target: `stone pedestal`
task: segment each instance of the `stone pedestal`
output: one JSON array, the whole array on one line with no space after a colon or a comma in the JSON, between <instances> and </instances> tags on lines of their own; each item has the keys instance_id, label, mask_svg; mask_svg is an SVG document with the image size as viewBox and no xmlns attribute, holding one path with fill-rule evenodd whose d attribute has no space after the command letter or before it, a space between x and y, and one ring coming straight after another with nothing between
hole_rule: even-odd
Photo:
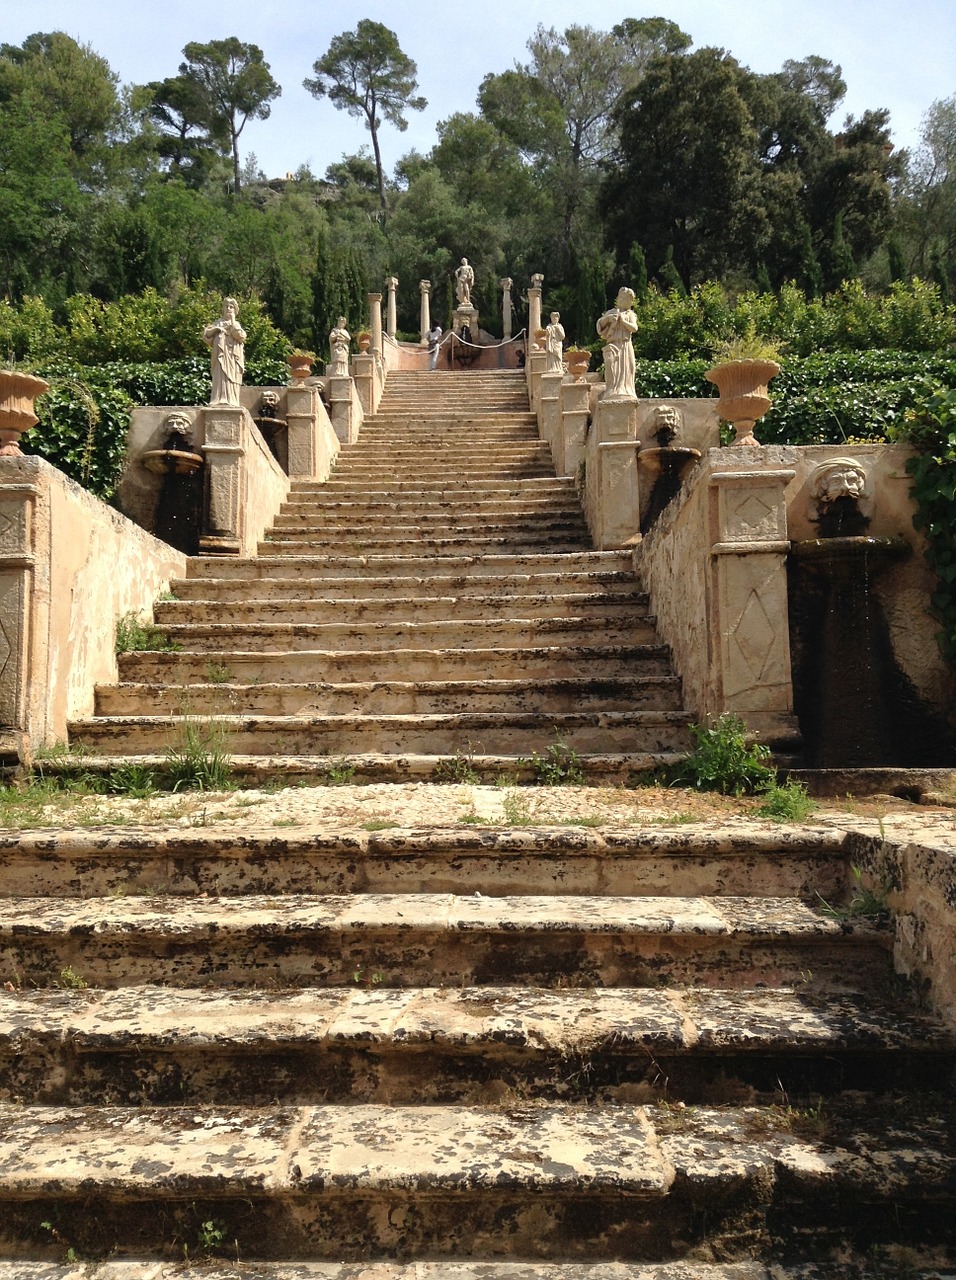
<instances>
[{"instance_id":1,"label":"stone pedestal","mask_svg":"<svg viewBox=\"0 0 956 1280\"><path fill-rule=\"evenodd\" d=\"M374 411L373 406L374 392L373 388L374 364L374 357L370 354L354 356L351 363L353 381L357 391L364 415L369 417Z\"/></svg>"},{"instance_id":2,"label":"stone pedestal","mask_svg":"<svg viewBox=\"0 0 956 1280\"><path fill-rule=\"evenodd\" d=\"M539 433L551 446L553 457L555 450L555 441L560 431L560 395L564 374L555 372L543 372L540 377L538 385L539 406L538 411Z\"/></svg>"},{"instance_id":3,"label":"stone pedestal","mask_svg":"<svg viewBox=\"0 0 956 1280\"><path fill-rule=\"evenodd\" d=\"M560 421L556 439L551 443L557 475L576 477L585 454L588 423L590 388L587 383L564 380L561 385L560 396Z\"/></svg>"},{"instance_id":4,"label":"stone pedestal","mask_svg":"<svg viewBox=\"0 0 956 1280\"><path fill-rule=\"evenodd\" d=\"M358 414L353 412L353 403L354 385L351 376L330 376L327 381L327 390L329 401L329 413L333 429L337 438L341 444L352 444L358 439L359 427Z\"/></svg>"},{"instance_id":5,"label":"stone pedestal","mask_svg":"<svg viewBox=\"0 0 956 1280\"><path fill-rule=\"evenodd\" d=\"M30 645L33 641L31 625L36 558L35 551L35 517L38 487L25 479L23 483L7 482L0 484L0 761L30 763L28 685Z\"/></svg>"},{"instance_id":6,"label":"stone pedestal","mask_svg":"<svg viewBox=\"0 0 956 1280\"><path fill-rule=\"evenodd\" d=\"M588 485L596 500L592 516L592 535L599 551L634 545L640 541L640 508L637 461L640 443L636 438L636 401L599 402L592 427L593 447L589 449L589 457L597 464L597 477L588 476Z\"/></svg>"},{"instance_id":7,"label":"stone pedestal","mask_svg":"<svg viewBox=\"0 0 956 1280\"><path fill-rule=\"evenodd\" d=\"M453 315L453 331L456 335L460 334L463 328L467 326L470 334L470 341L477 344L478 336L478 310L470 304L463 304L457 307Z\"/></svg>"},{"instance_id":8,"label":"stone pedestal","mask_svg":"<svg viewBox=\"0 0 956 1280\"><path fill-rule=\"evenodd\" d=\"M288 476L314 477L317 473L316 403L318 392L314 386L294 386L287 390L288 456Z\"/></svg>"},{"instance_id":9,"label":"stone pedestal","mask_svg":"<svg viewBox=\"0 0 956 1280\"><path fill-rule=\"evenodd\" d=\"M710 544L709 629L715 645L716 703L720 710L738 714L765 742L797 742L799 735L793 708L789 638L786 560L791 545L787 536L786 485L796 475L793 469L763 470L716 470L709 476L708 531Z\"/></svg>"},{"instance_id":10,"label":"stone pedestal","mask_svg":"<svg viewBox=\"0 0 956 1280\"><path fill-rule=\"evenodd\" d=\"M242 460L245 451L242 445L243 408L229 406L209 406L202 410L204 442L202 449L206 462L203 530L199 542L200 554L240 554L242 547Z\"/></svg>"},{"instance_id":11,"label":"stone pedestal","mask_svg":"<svg viewBox=\"0 0 956 1280\"><path fill-rule=\"evenodd\" d=\"M529 396L532 411L538 412L540 397L540 380L545 370L547 358L545 351L533 351L529 349L526 355L526 376L528 384Z\"/></svg>"}]
</instances>

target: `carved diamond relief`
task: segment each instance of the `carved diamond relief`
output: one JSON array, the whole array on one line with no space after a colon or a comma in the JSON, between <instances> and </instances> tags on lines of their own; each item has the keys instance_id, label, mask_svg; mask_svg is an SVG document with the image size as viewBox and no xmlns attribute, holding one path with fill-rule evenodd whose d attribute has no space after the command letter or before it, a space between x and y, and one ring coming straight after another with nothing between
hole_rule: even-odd
<instances>
[{"instance_id":1,"label":"carved diamond relief","mask_svg":"<svg viewBox=\"0 0 956 1280\"><path fill-rule=\"evenodd\" d=\"M726 528L725 539L729 541L751 541L777 534L778 519L776 504L771 505L758 495L752 492L732 505L728 503L725 520Z\"/></svg>"},{"instance_id":2,"label":"carved diamond relief","mask_svg":"<svg viewBox=\"0 0 956 1280\"><path fill-rule=\"evenodd\" d=\"M756 682L760 681L772 659L777 630L769 617L757 592L752 589L745 606L731 632L735 647Z\"/></svg>"}]
</instances>

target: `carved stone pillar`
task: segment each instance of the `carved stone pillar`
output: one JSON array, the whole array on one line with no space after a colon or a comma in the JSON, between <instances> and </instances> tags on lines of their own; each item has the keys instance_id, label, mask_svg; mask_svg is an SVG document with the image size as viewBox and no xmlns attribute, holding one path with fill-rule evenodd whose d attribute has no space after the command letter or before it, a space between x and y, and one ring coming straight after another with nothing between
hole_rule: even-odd
<instances>
[{"instance_id":1,"label":"carved stone pillar","mask_svg":"<svg viewBox=\"0 0 956 1280\"><path fill-rule=\"evenodd\" d=\"M799 737L793 706L789 639L786 561L789 550L785 489L796 473L791 469L768 470L718 470L711 475L708 526L711 562L708 597L709 633L715 639L716 710L736 713L766 742L793 744Z\"/></svg>"},{"instance_id":2,"label":"carved stone pillar","mask_svg":"<svg viewBox=\"0 0 956 1280\"><path fill-rule=\"evenodd\" d=\"M604 550L634 545L640 541L640 510L637 459L640 442L636 437L636 402L598 402L592 428L594 456L598 472L593 485L596 502L592 532L597 549ZM592 486L590 475L587 482Z\"/></svg>"},{"instance_id":3,"label":"carved stone pillar","mask_svg":"<svg viewBox=\"0 0 956 1280\"><path fill-rule=\"evenodd\" d=\"M502 315L503 339L508 342L512 335L512 315L513 311L511 291L513 284L513 279L507 276L499 281L502 292Z\"/></svg>"},{"instance_id":4,"label":"carved stone pillar","mask_svg":"<svg viewBox=\"0 0 956 1280\"><path fill-rule=\"evenodd\" d=\"M547 357L546 352L529 350L526 354L526 380L528 385L531 407L534 412L539 413L540 407L540 381L546 367Z\"/></svg>"},{"instance_id":5,"label":"carved stone pillar","mask_svg":"<svg viewBox=\"0 0 956 1280\"><path fill-rule=\"evenodd\" d=\"M536 333L541 327L542 310L543 274L536 273L531 276L531 286L528 291L529 311L529 322L528 338L529 348L536 340Z\"/></svg>"},{"instance_id":6,"label":"carved stone pillar","mask_svg":"<svg viewBox=\"0 0 956 1280\"><path fill-rule=\"evenodd\" d=\"M7 481L6 476L0 484L0 760L29 762L30 723L29 704L30 657L33 638L31 625L36 559L36 509L39 487L25 479L23 483Z\"/></svg>"},{"instance_id":7,"label":"carved stone pillar","mask_svg":"<svg viewBox=\"0 0 956 1280\"><path fill-rule=\"evenodd\" d=\"M390 276L386 279L387 295L386 328L387 336L395 341L397 330L397 317L396 294L399 281L396 276Z\"/></svg>"},{"instance_id":8,"label":"carved stone pillar","mask_svg":"<svg viewBox=\"0 0 956 1280\"><path fill-rule=\"evenodd\" d=\"M296 476L313 477L317 471L316 409L317 389L312 386L301 385L288 387L286 416L288 427L288 473L290 477Z\"/></svg>"},{"instance_id":9,"label":"carved stone pillar","mask_svg":"<svg viewBox=\"0 0 956 1280\"><path fill-rule=\"evenodd\" d=\"M421 297L420 320L420 336L422 344L426 344L428 332L431 328L430 311L430 295L431 285L430 281L422 279L419 285Z\"/></svg>"},{"instance_id":10,"label":"carved stone pillar","mask_svg":"<svg viewBox=\"0 0 956 1280\"><path fill-rule=\"evenodd\" d=\"M382 293L370 293L368 297L370 316L370 324L371 338L369 354L381 361L383 353L382 305Z\"/></svg>"},{"instance_id":11,"label":"carved stone pillar","mask_svg":"<svg viewBox=\"0 0 956 1280\"><path fill-rule=\"evenodd\" d=\"M580 464L585 455L589 406L590 386L586 383L567 380L562 382L560 394L560 424L556 439L551 443L557 474L563 476L577 477Z\"/></svg>"},{"instance_id":12,"label":"carved stone pillar","mask_svg":"<svg viewBox=\"0 0 956 1280\"><path fill-rule=\"evenodd\" d=\"M242 439L244 410L229 406L211 406L203 410L204 442L202 449L206 459L203 528L199 544L200 554L240 554L242 547L243 460L245 452Z\"/></svg>"},{"instance_id":13,"label":"carved stone pillar","mask_svg":"<svg viewBox=\"0 0 956 1280\"><path fill-rule=\"evenodd\" d=\"M560 392L564 374L554 372L543 372L540 378L538 387L539 409L538 407L539 434L548 442L552 449L552 457L554 457L555 439L558 433L560 421Z\"/></svg>"}]
</instances>

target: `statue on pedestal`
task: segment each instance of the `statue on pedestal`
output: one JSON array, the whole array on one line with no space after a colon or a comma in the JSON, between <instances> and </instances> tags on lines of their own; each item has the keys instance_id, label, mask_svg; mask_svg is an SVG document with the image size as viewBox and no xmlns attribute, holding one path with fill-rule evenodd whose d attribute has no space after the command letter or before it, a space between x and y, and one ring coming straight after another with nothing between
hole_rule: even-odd
<instances>
[{"instance_id":1,"label":"statue on pedestal","mask_svg":"<svg viewBox=\"0 0 956 1280\"><path fill-rule=\"evenodd\" d=\"M637 329L637 317L632 308L636 294L631 288L623 287L618 292L614 306L604 313L597 322L597 332L606 344L603 351L605 370L605 389L601 400L637 400L635 389L636 365L632 339Z\"/></svg>"},{"instance_id":2,"label":"statue on pedestal","mask_svg":"<svg viewBox=\"0 0 956 1280\"><path fill-rule=\"evenodd\" d=\"M224 299L221 318L204 328L202 338L211 348L211 370L212 386L210 404L239 407L244 367L244 343L247 336L237 320L238 305L235 299L228 297Z\"/></svg>"},{"instance_id":3,"label":"statue on pedestal","mask_svg":"<svg viewBox=\"0 0 956 1280\"><path fill-rule=\"evenodd\" d=\"M346 326L347 322L345 316L339 316L334 327L329 336L331 358L329 372L330 376L349 376L349 357L351 338Z\"/></svg>"},{"instance_id":4,"label":"statue on pedestal","mask_svg":"<svg viewBox=\"0 0 956 1280\"><path fill-rule=\"evenodd\" d=\"M563 327L560 323L560 312L551 312L550 317L550 322L546 328L545 348L547 357L545 372L550 373L563 373L563 346L566 335Z\"/></svg>"},{"instance_id":5,"label":"statue on pedestal","mask_svg":"<svg viewBox=\"0 0 956 1280\"><path fill-rule=\"evenodd\" d=\"M455 271L456 291L458 307L471 306L471 290L475 281L474 270L466 258L462 257L461 264Z\"/></svg>"}]
</instances>

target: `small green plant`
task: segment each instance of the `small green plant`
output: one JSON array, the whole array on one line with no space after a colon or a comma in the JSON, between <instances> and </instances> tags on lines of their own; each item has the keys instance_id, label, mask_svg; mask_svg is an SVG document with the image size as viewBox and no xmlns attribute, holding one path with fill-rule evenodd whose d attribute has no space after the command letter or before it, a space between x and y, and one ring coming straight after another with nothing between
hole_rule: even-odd
<instances>
[{"instance_id":1,"label":"small green plant","mask_svg":"<svg viewBox=\"0 0 956 1280\"><path fill-rule=\"evenodd\" d=\"M210 661L205 664L205 675L208 682L214 684L224 684L229 682L232 678L232 672L228 665Z\"/></svg>"},{"instance_id":2,"label":"small green plant","mask_svg":"<svg viewBox=\"0 0 956 1280\"><path fill-rule=\"evenodd\" d=\"M775 782L775 773L770 764L771 753L765 745L747 742L746 727L740 717L730 713L724 713L709 725L690 725L696 746L693 752L670 772L670 782L737 796L742 794L763 791Z\"/></svg>"},{"instance_id":3,"label":"small green plant","mask_svg":"<svg viewBox=\"0 0 956 1280\"><path fill-rule=\"evenodd\" d=\"M437 783L451 783L475 785L481 783L481 776L475 768L472 754L466 754L459 750L453 757L439 760L433 771L433 781Z\"/></svg>"},{"instance_id":4,"label":"small green plant","mask_svg":"<svg viewBox=\"0 0 956 1280\"><path fill-rule=\"evenodd\" d=\"M393 821L382 819L371 819L362 824L362 829L368 832L374 832L395 827L397 823Z\"/></svg>"},{"instance_id":5,"label":"small green plant","mask_svg":"<svg viewBox=\"0 0 956 1280\"><path fill-rule=\"evenodd\" d=\"M225 1243L229 1233L226 1223L218 1219L211 1219L201 1222L197 1229L197 1248L204 1253L214 1253L221 1249Z\"/></svg>"},{"instance_id":6,"label":"small green plant","mask_svg":"<svg viewBox=\"0 0 956 1280\"><path fill-rule=\"evenodd\" d=\"M352 981L357 985L361 985L370 990L376 986L381 985L384 981L384 976L380 971L368 972L365 965L358 965L352 975Z\"/></svg>"},{"instance_id":7,"label":"small green plant","mask_svg":"<svg viewBox=\"0 0 956 1280\"><path fill-rule=\"evenodd\" d=\"M505 796L502 805L504 817L507 823L514 826L527 826L532 824L533 820L530 810L528 799L512 791Z\"/></svg>"},{"instance_id":8,"label":"small green plant","mask_svg":"<svg viewBox=\"0 0 956 1280\"><path fill-rule=\"evenodd\" d=\"M880 881L875 887L864 884L862 867L854 864L851 868L854 885L852 893L848 903L842 907L833 906L818 894L823 913L833 919L842 921L858 918L877 920L885 920L891 913L886 899L890 886L886 881Z\"/></svg>"},{"instance_id":9,"label":"small green plant","mask_svg":"<svg viewBox=\"0 0 956 1280\"><path fill-rule=\"evenodd\" d=\"M169 638L163 630L151 622L145 622L138 611L132 610L120 616L116 623L116 654L139 651L178 651L181 647Z\"/></svg>"},{"instance_id":10,"label":"small green plant","mask_svg":"<svg viewBox=\"0 0 956 1280\"><path fill-rule=\"evenodd\" d=\"M530 766L533 777L533 785L544 786L583 785L586 780L580 756L557 734L555 741L548 746L542 755L533 750L531 757L526 763Z\"/></svg>"},{"instance_id":11,"label":"small green plant","mask_svg":"<svg viewBox=\"0 0 956 1280\"><path fill-rule=\"evenodd\" d=\"M816 808L815 804L808 794L805 785L794 779L789 779L782 785L772 783L762 790L762 802L756 810L756 815L776 821L791 822L804 822Z\"/></svg>"},{"instance_id":12,"label":"small green plant","mask_svg":"<svg viewBox=\"0 0 956 1280\"><path fill-rule=\"evenodd\" d=\"M233 785L230 756L226 748L226 736L224 727L212 721L201 721L187 718L183 721L179 744L166 750L166 770L174 791L193 789L205 791L229 789Z\"/></svg>"},{"instance_id":13,"label":"small green plant","mask_svg":"<svg viewBox=\"0 0 956 1280\"><path fill-rule=\"evenodd\" d=\"M330 786L344 786L353 784L356 771L355 766L344 756L330 762L324 772L323 781Z\"/></svg>"},{"instance_id":14,"label":"small green plant","mask_svg":"<svg viewBox=\"0 0 956 1280\"><path fill-rule=\"evenodd\" d=\"M111 794L124 795L134 799L147 799L156 794L157 790L155 776L150 768L131 762L111 769L104 779L105 791Z\"/></svg>"},{"instance_id":15,"label":"small green plant","mask_svg":"<svg viewBox=\"0 0 956 1280\"><path fill-rule=\"evenodd\" d=\"M60 971L57 983L58 986L64 989L75 990L84 990L88 987L86 981L70 966L66 966Z\"/></svg>"},{"instance_id":16,"label":"small green plant","mask_svg":"<svg viewBox=\"0 0 956 1280\"><path fill-rule=\"evenodd\" d=\"M751 321L740 334L718 344L714 350L714 359L719 364L745 360L755 360L780 361L782 350L781 345L759 335Z\"/></svg>"}]
</instances>

